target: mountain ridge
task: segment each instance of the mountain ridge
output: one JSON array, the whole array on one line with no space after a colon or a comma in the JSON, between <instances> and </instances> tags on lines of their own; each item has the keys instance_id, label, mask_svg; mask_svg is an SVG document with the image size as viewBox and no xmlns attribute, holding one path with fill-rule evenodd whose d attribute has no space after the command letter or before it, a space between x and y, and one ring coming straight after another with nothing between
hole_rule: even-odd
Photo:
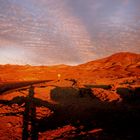
<instances>
[{"instance_id":1,"label":"mountain ridge","mask_svg":"<svg viewBox=\"0 0 140 140\"><path fill-rule=\"evenodd\" d=\"M62 79L76 79L84 83L93 83L97 81L97 79L100 83L105 78L104 82L108 81L107 80L111 81L112 79L116 80L121 78L134 77L140 77L140 54L130 53L127 52L123 53L125 52L121 53L114 54L105 58L99 59L75 66L62 65L48 66L33 66L27 65L23 66L19 65L0 65L0 77L1 81L18 81L39 80L48 80L52 79L56 80L58 78L57 75L60 74Z\"/></svg>"},{"instance_id":2,"label":"mountain ridge","mask_svg":"<svg viewBox=\"0 0 140 140\"><path fill-rule=\"evenodd\" d=\"M114 61L115 62L127 61L125 60L130 61L130 60L133 61L131 60L135 61L132 63L135 63L140 62L140 54L133 53L127 52L118 52L120 53L116 53L111 55L110 56L95 60L87 62L88 63L81 64L77 66L87 65L91 64L90 65L93 63L104 63L109 61L112 62Z\"/></svg>"},{"instance_id":3,"label":"mountain ridge","mask_svg":"<svg viewBox=\"0 0 140 140\"><path fill-rule=\"evenodd\" d=\"M94 62L102 62L109 61L109 58L112 62L114 58L115 61L119 60L119 62L122 61L123 58L129 58L128 62L130 59L131 61L131 59L139 62L140 60L140 54L136 53L128 52L117 52L119 53L115 53L106 57L105 57L98 59L89 61L81 64L73 65L64 64L48 65L33 65L27 64L23 65L13 64L0 64L0 66L19 66L34 67L59 67L61 68L70 66L68 67L74 67L81 66L86 64L90 64Z\"/></svg>"}]
</instances>

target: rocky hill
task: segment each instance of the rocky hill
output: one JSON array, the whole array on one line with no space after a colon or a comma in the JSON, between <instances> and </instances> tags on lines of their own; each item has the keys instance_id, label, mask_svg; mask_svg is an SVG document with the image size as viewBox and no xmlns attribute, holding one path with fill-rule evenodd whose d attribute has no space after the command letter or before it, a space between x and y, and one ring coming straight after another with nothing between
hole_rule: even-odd
<instances>
[{"instance_id":1,"label":"rocky hill","mask_svg":"<svg viewBox=\"0 0 140 140\"><path fill-rule=\"evenodd\" d=\"M139 114L140 107L139 103L140 99L140 55L131 53L118 53L111 56L76 66L59 65L53 66L33 66L27 65L23 66L13 65L1 65L0 68L1 87L6 86L1 88L0 103L0 136L2 140L15 139L19 140L26 136L28 137L30 133L35 135L39 140L50 139L94 139L98 140L111 139L136 139L137 135L139 136L139 124L140 112ZM34 98L26 95L30 95L31 90L21 87L31 84L32 80L34 84L36 80L48 80L50 79L54 80L50 82L40 83L34 86ZM7 89L13 89L4 93ZM61 75L58 80L57 74ZM30 120L27 116L30 114ZM29 110L30 107L33 111ZM139 86L136 88L133 86ZM27 128L29 123L29 129ZM21 89L14 89L19 88Z\"/></svg>"},{"instance_id":2,"label":"rocky hill","mask_svg":"<svg viewBox=\"0 0 140 140\"><path fill-rule=\"evenodd\" d=\"M17 81L38 80L43 80L52 79L56 80L57 78L57 74L60 73L62 79L69 78L77 79L79 82L86 83L102 83L114 81L124 78L131 77L135 78L135 79L140 76L140 54L136 54L127 52L120 52L122 53L117 53L105 58L104 58L75 66L60 65L52 66L33 66L27 65L23 66L13 65L0 65L0 80L3 81Z\"/></svg>"}]
</instances>

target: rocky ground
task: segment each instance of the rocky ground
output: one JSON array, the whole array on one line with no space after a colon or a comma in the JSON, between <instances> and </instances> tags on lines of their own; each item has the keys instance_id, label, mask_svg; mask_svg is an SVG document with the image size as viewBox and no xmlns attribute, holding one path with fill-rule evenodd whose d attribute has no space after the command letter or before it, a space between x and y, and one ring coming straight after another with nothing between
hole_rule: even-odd
<instances>
[{"instance_id":1,"label":"rocky ground","mask_svg":"<svg viewBox=\"0 0 140 140\"><path fill-rule=\"evenodd\" d=\"M27 139L27 137L34 139L45 140L68 140L79 139L90 140L94 139L101 140L127 140L139 138L140 115L139 111L140 107L140 57L138 54L124 53L119 53L104 59L99 60L76 66L65 66L65 65L49 67L41 66L36 67L28 66L16 66L6 65L0 66L1 77L0 92L0 140L14 140ZM29 90L31 82L34 86L34 96L31 96ZM51 80L53 81L42 83L33 83L37 80ZM57 77L58 73L62 76Z\"/></svg>"},{"instance_id":2,"label":"rocky ground","mask_svg":"<svg viewBox=\"0 0 140 140\"><path fill-rule=\"evenodd\" d=\"M91 88L90 91L88 87L83 88L73 87L71 81L66 80L64 81L57 81L47 84L35 85L35 95L33 100L34 104L36 121L35 122L37 130L37 135L38 139L42 140L61 139L100 139L134 139L135 136L139 134L137 126L138 126L140 114L138 111L140 107L138 102L132 101L134 102L126 102L117 92L117 90L111 89L108 90L100 88ZM25 105L28 95L28 89L26 90L12 91L7 94L2 94L0 97L0 135L2 140L15 139L22 139L24 124L24 116L26 105ZM31 124L29 119L29 126L28 130L30 138L31 129L35 126ZM82 88L82 97L80 92Z\"/></svg>"}]
</instances>

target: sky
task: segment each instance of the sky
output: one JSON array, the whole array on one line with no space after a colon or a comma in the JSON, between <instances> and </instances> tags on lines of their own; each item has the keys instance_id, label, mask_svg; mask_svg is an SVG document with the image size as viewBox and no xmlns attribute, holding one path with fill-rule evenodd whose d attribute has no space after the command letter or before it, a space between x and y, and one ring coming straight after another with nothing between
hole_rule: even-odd
<instances>
[{"instance_id":1,"label":"sky","mask_svg":"<svg viewBox=\"0 0 140 140\"><path fill-rule=\"evenodd\" d=\"M105 57L114 53L121 52L129 52L140 53L140 0L0 0L0 64L19 64L42 65L53 65L62 64L75 65L83 63L97 59Z\"/></svg>"}]
</instances>

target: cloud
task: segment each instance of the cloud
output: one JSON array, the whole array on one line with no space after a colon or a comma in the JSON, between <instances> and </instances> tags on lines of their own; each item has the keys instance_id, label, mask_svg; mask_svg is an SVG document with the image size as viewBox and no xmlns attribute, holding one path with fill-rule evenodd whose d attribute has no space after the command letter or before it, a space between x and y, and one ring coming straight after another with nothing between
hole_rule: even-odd
<instances>
[{"instance_id":1,"label":"cloud","mask_svg":"<svg viewBox=\"0 0 140 140\"><path fill-rule=\"evenodd\" d=\"M14 63L12 56L6 49L2 51L3 47L10 48L10 47L15 48L11 52L13 55L17 53L22 54L20 51L26 52L19 58L21 63L28 63L36 65L39 64L59 64L57 63L76 64L81 63L95 59L113 53L120 51L127 51L140 52L139 46L140 44L138 37L140 36L139 25L140 13L137 7L136 0L132 2L128 1L120 0L116 1L108 0L104 0L100 1L96 0L55 0L23 0L25 1L17 0L1 0L0 11L0 46L1 50L0 55L5 57L12 58L7 61L7 59L3 60L4 63ZM5 51L5 53L1 52ZM137 10L136 12L135 7Z\"/></svg>"},{"instance_id":2,"label":"cloud","mask_svg":"<svg viewBox=\"0 0 140 140\"><path fill-rule=\"evenodd\" d=\"M71 63L80 62L88 60L94 58L93 47L94 47L90 39L85 27L78 18L75 18L67 9L68 7L63 0L51 1L47 1L41 0L40 2L36 1L31 1L33 6L29 7L25 4L23 7L23 3L10 3L8 9L6 9L8 14L14 8L12 16L10 16L4 12L1 15L1 30L0 37L5 38L19 44L18 47L21 47L26 50L37 52L35 54L38 59L41 59L42 63L49 63L50 59L52 63L65 63L65 61ZM33 11L31 7L35 8ZM33 13L35 9L36 13Z\"/></svg>"}]
</instances>

